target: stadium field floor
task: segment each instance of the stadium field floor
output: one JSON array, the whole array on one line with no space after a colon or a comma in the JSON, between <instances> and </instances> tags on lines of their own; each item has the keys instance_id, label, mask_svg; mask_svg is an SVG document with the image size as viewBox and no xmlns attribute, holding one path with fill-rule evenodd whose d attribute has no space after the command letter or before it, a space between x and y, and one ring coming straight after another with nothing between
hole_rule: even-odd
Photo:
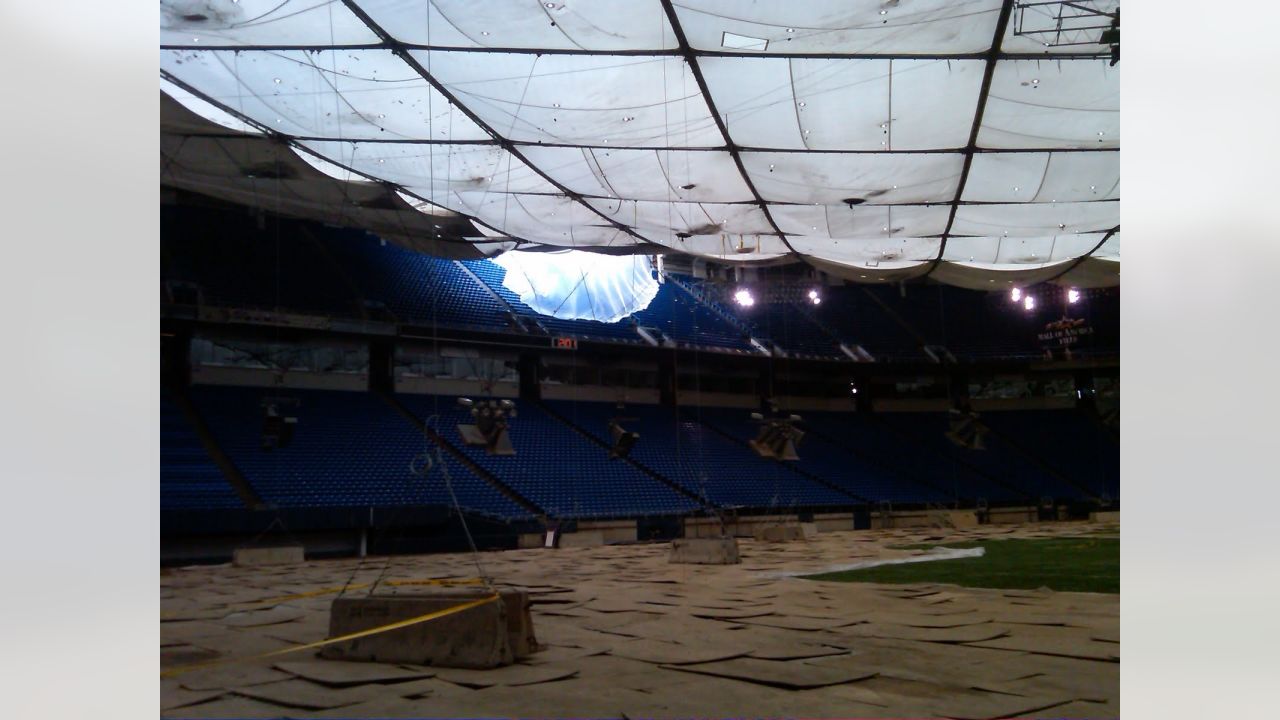
<instances>
[{"instance_id":1,"label":"stadium field floor","mask_svg":"<svg viewBox=\"0 0 1280 720\"><path fill-rule=\"evenodd\" d=\"M987 538L1063 538L1118 533L1118 524L1047 523L951 529L921 528L820 533L814 540L774 544L739 538L743 563L732 566L670 565L667 543L482 552L482 569L501 586L524 588L533 600L534 629L543 650L512 666L486 671L338 662L318 659L314 650L190 670L161 680L161 706L164 717L744 717L1116 717L1119 713L1119 594L990 589L935 583L885 584L819 581L797 578L865 560L899 558L928 551L900 546L967 542ZM161 669L215 660L253 656L325 638L333 593L279 600L339 586L383 580L474 577L477 571L470 553L311 561L295 566L255 568L210 565L161 571ZM383 586L378 592L412 592L413 586Z\"/></svg>"}]
</instances>

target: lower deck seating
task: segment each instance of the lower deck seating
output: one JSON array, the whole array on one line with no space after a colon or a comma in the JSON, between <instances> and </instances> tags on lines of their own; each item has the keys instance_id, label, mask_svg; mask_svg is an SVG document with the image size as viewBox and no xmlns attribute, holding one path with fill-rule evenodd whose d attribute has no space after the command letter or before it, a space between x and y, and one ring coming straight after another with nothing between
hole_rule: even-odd
<instances>
[{"instance_id":1,"label":"lower deck seating","mask_svg":"<svg viewBox=\"0 0 1280 720\"><path fill-rule=\"evenodd\" d=\"M798 425L806 434L799 447L800 461L788 463L759 458L746 444L758 432L749 410L688 407L682 411L651 405L564 401L518 401L510 435L516 456L494 456L462 442L455 427L472 419L453 397L405 394L398 397L407 408L434 427L485 472L478 476L448 453L443 455L460 504L470 511L502 519L526 519L533 515L485 478L492 476L555 518L617 518L688 514L706 505L757 510L846 507L863 503L1033 503L1045 496L1064 501L1119 496L1119 444L1091 419L1075 410L987 412L981 418L992 430L983 451L958 448L943 435L949 424L945 413L804 412ZM409 465L429 447L414 425L374 393L196 386L188 394L220 446L265 502L280 507L373 507L452 504L439 465L423 479ZM162 397L161 504L166 509L242 507L241 500L211 460L176 404ZM292 441L285 449L262 449L262 401L269 395L297 400L296 407L284 406L299 419ZM607 458L610 419L641 435L628 460Z\"/></svg>"},{"instance_id":2,"label":"lower deck seating","mask_svg":"<svg viewBox=\"0 0 1280 720\"><path fill-rule=\"evenodd\" d=\"M160 505L162 510L177 509L243 508L243 503L218 467L211 460L198 436L178 407L162 392L160 410Z\"/></svg>"},{"instance_id":3,"label":"lower deck seating","mask_svg":"<svg viewBox=\"0 0 1280 720\"><path fill-rule=\"evenodd\" d=\"M680 419L671 410L651 405L629 405L621 409L610 403L547 401L548 406L565 418L603 439L608 439L608 421L614 417L635 418L622 422L623 428L641 435L630 457L718 506L769 509L824 506L847 506L857 503L855 499L802 476L775 462L761 459L749 449L719 435L690 416Z\"/></svg>"},{"instance_id":4,"label":"lower deck seating","mask_svg":"<svg viewBox=\"0 0 1280 720\"><path fill-rule=\"evenodd\" d=\"M1066 476L1081 488L1099 497L1107 496L1114 500L1118 499L1120 490L1120 449L1118 439L1110 435L1095 421L1076 410L1027 410L1023 411L989 412L982 414L982 421L994 430L1042 460L1056 471Z\"/></svg>"},{"instance_id":5,"label":"lower deck seating","mask_svg":"<svg viewBox=\"0 0 1280 720\"><path fill-rule=\"evenodd\" d=\"M411 505L452 505L440 468L435 468L423 478L411 472L410 463L427 449L422 434L381 399L372 393L205 386L195 386L189 394L225 452L267 503L282 507L377 507ZM462 508L481 514L508 519L527 518L530 514L483 480L473 475L446 454L453 489ZM263 450L261 440L263 398L269 396L282 396L299 400L295 412L298 422L292 441L285 449Z\"/></svg>"},{"instance_id":6,"label":"lower deck seating","mask_svg":"<svg viewBox=\"0 0 1280 720\"><path fill-rule=\"evenodd\" d=\"M914 440L924 450L954 463L968 465L987 477L1025 493L1035 500L1045 497L1064 500L1080 498L1080 490L1061 480L996 436L989 434L985 437L985 450L971 450L956 445L944 436L950 426L947 413L884 413L879 416L881 422Z\"/></svg>"},{"instance_id":7,"label":"lower deck seating","mask_svg":"<svg viewBox=\"0 0 1280 720\"><path fill-rule=\"evenodd\" d=\"M787 464L838 486L870 502L877 503L885 501L903 503L944 502L949 499L947 495L932 487L915 483L893 470L891 466L880 466L841 447L813 436L803 437L797 452L800 459ZM700 411L703 420L745 442L756 437L759 431L759 423L751 419L748 410L707 408Z\"/></svg>"},{"instance_id":8,"label":"lower deck seating","mask_svg":"<svg viewBox=\"0 0 1280 720\"><path fill-rule=\"evenodd\" d=\"M982 498L990 502L1030 502L1033 495L997 481L955 458L924 449L912 438L895 431L883 421L889 414L864 415L855 413L805 412L803 426L810 431L811 440L839 449L841 453L893 469L896 475L915 488L915 502L941 502L971 504ZM890 500L894 502L910 502L913 498L909 495ZM939 439L946 442L939 431Z\"/></svg>"},{"instance_id":9,"label":"lower deck seating","mask_svg":"<svg viewBox=\"0 0 1280 720\"><path fill-rule=\"evenodd\" d=\"M468 410L458 406L454 397L406 394L399 396L406 407L425 418L438 415L438 427L443 436L464 451L470 459L556 518L611 518L685 513L697 507L695 502L623 461L608 459L606 450L545 412L533 402L517 402L515 418L511 420L509 436L517 454L513 456L490 456L484 448L464 445L455 426L473 422Z\"/></svg>"}]
</instances>

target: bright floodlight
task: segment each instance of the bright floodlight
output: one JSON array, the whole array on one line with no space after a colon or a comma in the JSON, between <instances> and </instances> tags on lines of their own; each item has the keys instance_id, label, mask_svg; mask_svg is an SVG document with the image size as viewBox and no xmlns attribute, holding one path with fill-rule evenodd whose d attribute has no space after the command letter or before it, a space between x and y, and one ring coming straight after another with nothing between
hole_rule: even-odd
<instances>
[{"instance_id":1,"label":"bright floodlight","mask_svg":"<svg viewBox=\"0 0 1280 720\"><path fill-rule=\"evenodd\" d=\"M1069 289L1067 294L1068 304L1074 304L1078 302L1080 298L1080 292L1076 289Z\"/></svg>"},{"instance_id":2,"label":"bright floodlight","mask_svg":"<svg viewBox=\"0 0 1280 720\"><path fill-rule=\"evenodd\" d=\"M810 289L807 295L811 302L815 305L821 304L821 298L817 289Z\"/></svg>"},{"instance_id":3,"label":"bright floodlight","mask_svg":"<svg viewBox=\"0 0 1280 720\"><path fill-rule=\"evenodd\" d=\"M817 305L821 303L821 298L816 296L811 298L813 305Z\"/></svg>"},{"instance_id":4,"label":"bright floodlight","mask_svg":"<svg viewBox=\"0 0 1280 720\"><path fill-rule=\"evenodd\" d=\"M1011 298L1013 302L1019 302L1022 298L1022 293L1021 289L1016 287L1011 290Z\"/></svg>"},{"instance_id":5,"label":"bright floodlight","mask_svg":"<svg viewBox=\"0 0 1280 720\"><path fill-rule=\"evenodd\" d=\"M1024 308L1029 311L1035 308L1035 304L1034 298L1030 295L1027 295L1024 300Z\"/></svg>"},{"instance_id":6,"label":"bright floodlight","mask_svg":"<svg viewBox=\"0 0 1280 720\"><path fill-rule=\"evenodd\" d=\"M754 299L748 289L742 288L737 291L734 296L735 301L740 305L746 307L751 307L754 303Z\"/></svg>"}]
</instances>

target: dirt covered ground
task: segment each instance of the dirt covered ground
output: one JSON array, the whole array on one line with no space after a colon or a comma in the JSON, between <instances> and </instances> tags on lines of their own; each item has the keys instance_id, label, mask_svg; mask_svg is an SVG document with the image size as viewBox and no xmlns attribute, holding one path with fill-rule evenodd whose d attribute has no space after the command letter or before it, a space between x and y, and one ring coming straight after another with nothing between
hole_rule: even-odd
<instances>
[{"instance_id":1,"label":"dirt covered ground","mask_svg":"<svg viewBox=\"0 0 1280 720\"><path fill-rule=\"evenodd\" d=\"M909 529L823 533L810 542L768 543L739 539L743 563L735 566L670 565L666 543L571 549L538 549L481 553L482 568L499 585L527 589L533 600L534 628L543 650L514 666L484 671L319 660L315 650L200 667L162 679L161 708L166 717L606 717L747 716L999 718L1008 717L1114 717L1119 715L1119 595L1038 590L991 590L932 584L888 585L810 581L784 574L826 571L860 561L918 554L888 546L992 537L1055 537L1118 532L1118 524L1055 523L951 530ZM256 655L326 638L332 587L376 581L476 577L475 559L468 553L306 562L297 566L252 569L212 566L166 570L161 575L161 669ZM410 590L382 585L377 592Z\"/></svg>"}]
</instances>

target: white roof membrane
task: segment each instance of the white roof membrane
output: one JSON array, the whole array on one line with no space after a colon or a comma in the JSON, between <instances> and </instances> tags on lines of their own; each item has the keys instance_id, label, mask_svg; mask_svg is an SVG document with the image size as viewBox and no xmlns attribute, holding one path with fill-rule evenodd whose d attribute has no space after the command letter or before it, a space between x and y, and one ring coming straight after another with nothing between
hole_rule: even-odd
<instances>
[{"instance_id":1,"label":"white roof membrane","mask_svg":"<svg viewBox=\"0 0 1280 720\"><path fill-rule=\"evenodd\" d=\"M365 227L408 246L454 257L499 252L520 243L648 254L656 245L721 262L803 262L858 282L884 282L922 276L975 288L1040 279L1101 285L1119 283L1119 71L1094 26L1109 26L1116 0L1083 0L1059 26L1049 5L1013 6L1001 27L1002 0L809 0L803 3L688 0L656 0L162 0L161 66L163 183L266 208L270 197L289 213ZM472 221L476 228L453 238L437 237L438 221L453 214Z\"/></svg>"}]
</instances>

